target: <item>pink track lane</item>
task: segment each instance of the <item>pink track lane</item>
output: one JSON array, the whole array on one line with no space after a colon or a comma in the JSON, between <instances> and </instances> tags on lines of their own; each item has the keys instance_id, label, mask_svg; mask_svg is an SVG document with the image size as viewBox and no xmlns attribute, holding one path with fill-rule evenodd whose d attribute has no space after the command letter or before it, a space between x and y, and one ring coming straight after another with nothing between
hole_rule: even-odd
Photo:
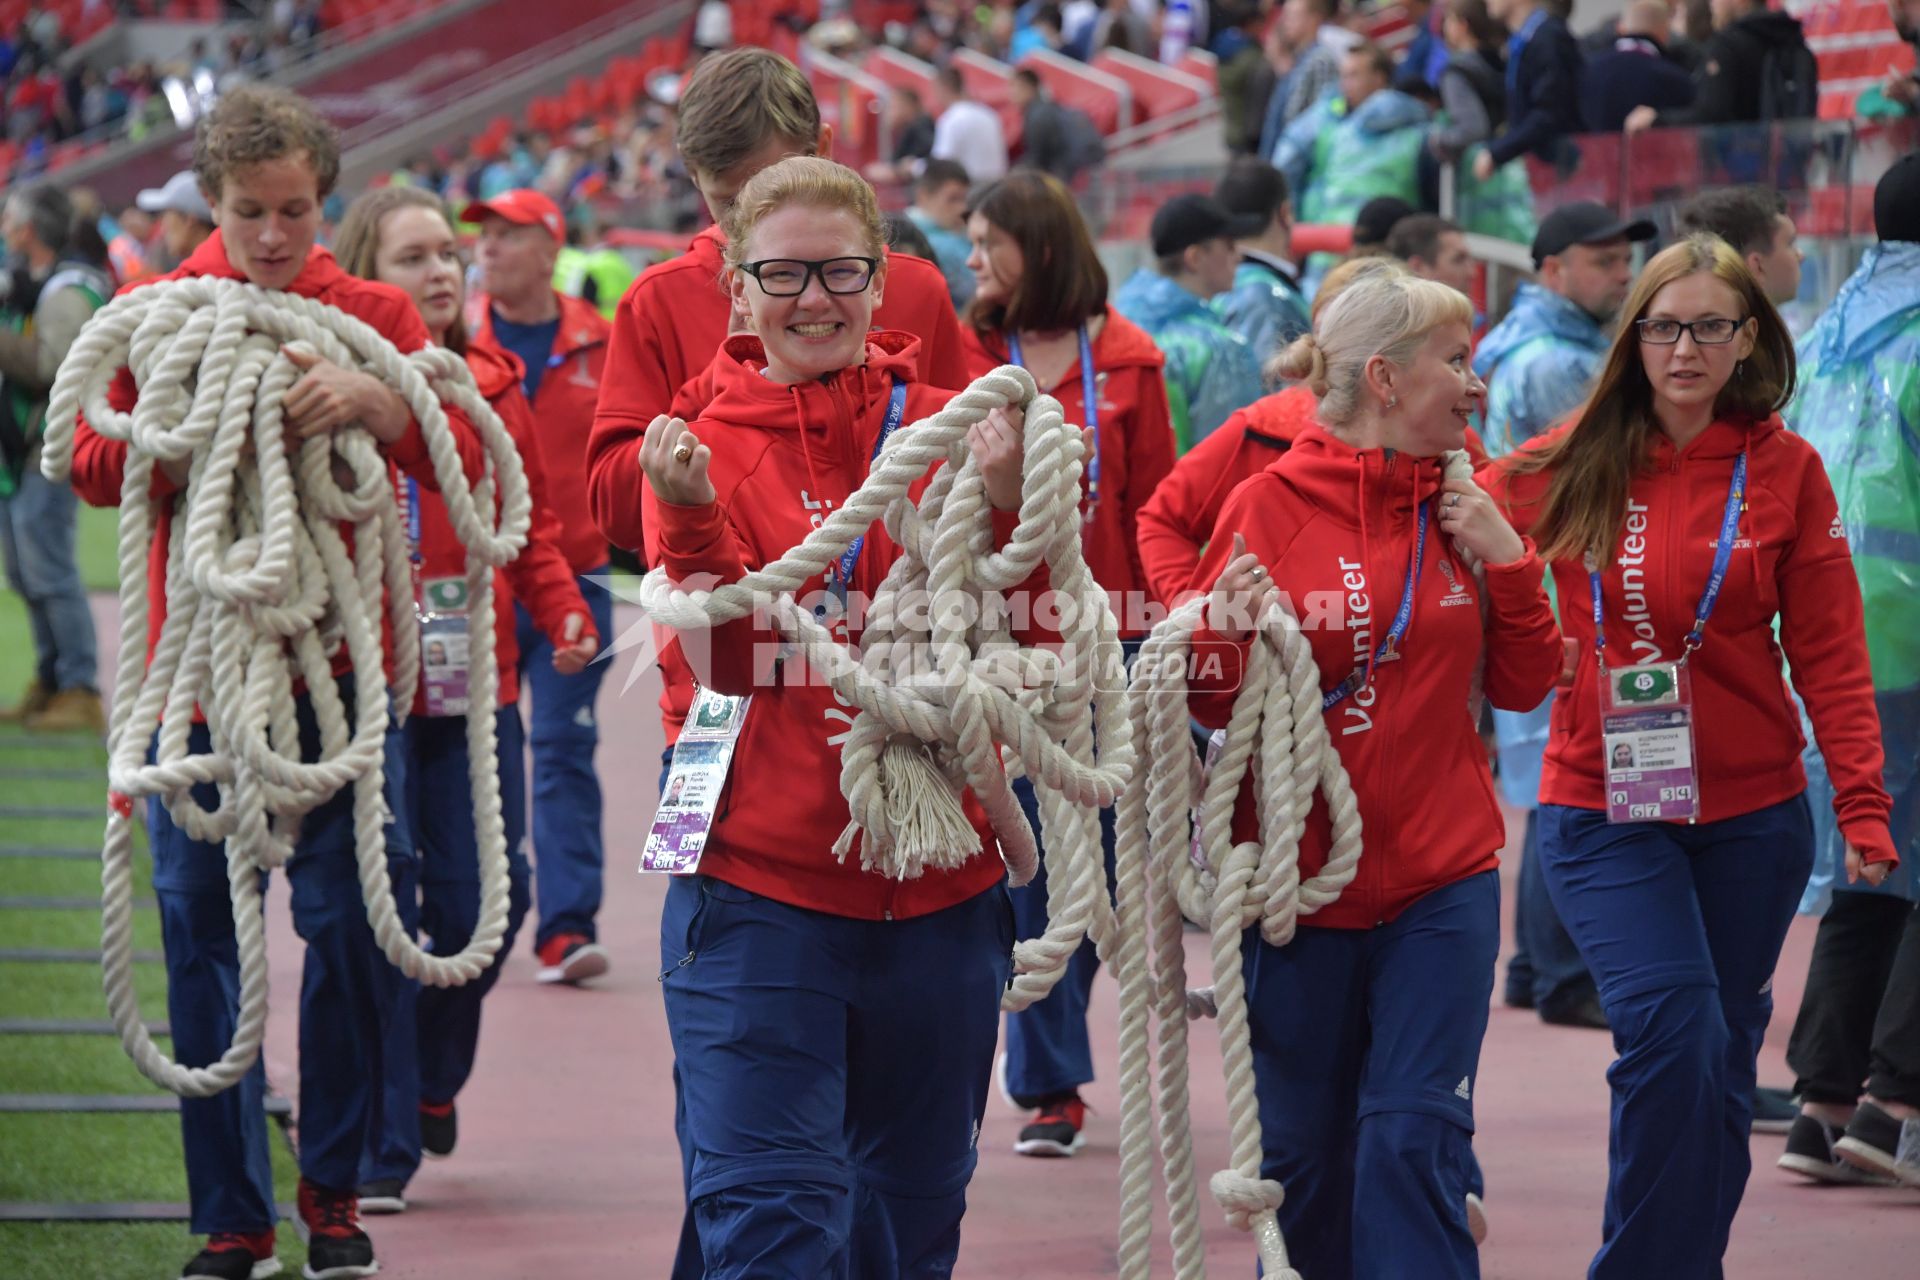
<instances>
[{"instance_id":1,"label":"pink track lane","mask_svg":"<svg viewBox=\"0 0 1920 1280\"><path fill-rule=\"evenodd\" d=\"M680 1222L680 1171L672 1124L671 1056L657 981L659 882L634 871L653 805L661 746L655 674L643 671L623 695L636 656L621 654L600 702L608 859L601 937L615 960L610 977L583 991L535 985L530 922L487 1006L478 1070L460 1101L461 1145L452 1160L427 1163L411 1185L406 1215L369 1220L386 1276L407 1280L523 1280L562 1275L666 1276ZM1476 1148L1485 1170L1492 1233L1481 1255L1486 1280L1547 1280L1582 1275L1598 1237L1606 1164L1608 1036L1548 1026L1496 1003L1482 1059ZM1092 1107L1086 1150L1068 1162L1024 1159L1010 1151L1021 1119L995 1096L987 1110L958 1275L1063 1280L1113 1275L1117 1220L1116 988L1103 977L1095 992L1092 1033L1101 1079L1086 1092ZM1734 1230L1726 1270L1742 1280L1798 1280L1824 1274L1874 1280L1913 1275L1912 1251L1920 1241L1920 1194L1891 1190L1810 1188L1773 1167L1783 1139L1759 1134L1753 1140L1754 1173ZM277 1089L295 1095L300 946L288 916L284 877L274 878L269 911L273 1002L267 1063ZM1195 1134L1202 1178L1226 1158L1226 1118L1213 1023L1194 1024ZM1802 918L1794 924L1776 983L1777 1010L1760 1066L1762 1082L1790 1085L1782 1053L1804 982L1815 922ZM1216 1276L1252 1275L1253 1251L1203 1199L1210 1268ZM1189 972L1204 971L1204 939L1189 934ZM637 621L637 611L622 605L617 632ZM1509 913L1518 865L1504 870ZM1163 1247L1154 1274L1168 1274Z\"/></svg>"}]
</instances>

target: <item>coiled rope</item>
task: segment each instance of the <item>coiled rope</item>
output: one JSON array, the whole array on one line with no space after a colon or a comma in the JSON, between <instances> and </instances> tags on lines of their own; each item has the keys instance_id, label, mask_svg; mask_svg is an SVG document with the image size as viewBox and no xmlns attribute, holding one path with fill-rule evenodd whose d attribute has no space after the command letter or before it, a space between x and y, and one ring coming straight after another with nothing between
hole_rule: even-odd
<instances>
[{"instance_id":1,"label":"coiled rope","mask_svg":"<svg viewBox=\"0 0 1920 1280\"><path fill-rule=\"evenodd\" d=\"M226 279L195 277L151 285L116 298L89 320L59 371L51 396L41 466L48 480L64 484L70 472L78 412L103 436L126 443L118 551L122 635L109 730L109 807L103 851L103 987L124 1048L150 1080L184 1096L207 1096L233 1085L255 1062L266 1026L267 978L260 876L292 856L302 816L351 785L359 884L378 946L407 975L441 988L473 980L493 961L506 925L508 888L495 739L494 569L518 555L529 523L530 497L516 448L457 353L433 348L404 357L370 325L318 301ZM283 433L282 399L302 373L281 351L282 343L377 377L403 397L420 426L453 527L467 550L472 698L467 737L482 886L480 924L460 954L432 956L406 935L387 871L383 762L390 703L403 722L418 683L420 652L409 557L389 463L369 434L356 426L307 439L290 455ZM241 973L240 1012L231 1045L212 1065L184 1068L155 1048L139 1015L131 974L131 818L134 800L156 795L191 838L225 842ZM166 616L149 662L148 555L161 509L173 512L166 570ZM470 486L441 401L465 412L484 444L485 473ZM317 760L300 759L294 681L304 680L321 736ZM184 492L158 499L150 491L156 462L190 461ZM357 677L350 719L331 671L330 657L343 641ZM119 368L129 368L140 395L131 414L111 409L106 394ZM196 707L206 716L212 750L187 750ZM394 638L392 695L383 671L382 607ZM208 812L190 794L196 784L214 784L221 803Z\"/></svg>"},{"instance_id":2,"label":"coiled rope","mask_svg":"<svg viewBox=\"0 0 1920 1280\"><path fill-rule=\"evenodd\" d=\"M1167 1201L1176 1280L1203 1280L1206 1274L1191 1130L1188 1020L1203 1015L1218 1017L1229 1113L1230 1163L1209 1178L1209 1190L1233 1227L1253 1233L1264 1274L1274 1280L1301 1280L1290 1264L1277 1219L1285 1188L1260 1174L1262 1143L1242 961L1244 931L1258 924L1263 940L1278 947L1291 941L1299 920L1335 902L1357 871L1363 840L1353 787L1324 723L1320 675L1297 619L1276 605L1259 622L1219 754L1205 771L1193 751L1187 697L1193 637L1206 615L1206 598L1183 604L1151 632L1135 662L1128 710L1135 753L1156 763L1145 785L1124 793L1117 814L1116 882L1118 947L1111 962L1120 986L1121 1200L1118 1274L1126 1280L1145 1280L1150 1270L1156 1137ZM1322 870L1302 881L1298 845L1317 796L1325 796L1332 840ZM1188 919L1211 932L1212 988L1188 990L1183 932ZM1235 844L1230 831L1237 796L1252 771L1259 840ZM1445 455L1447 479L1472 477L1466 453ZM1158 1033L1157 1059L1149 1050L1152 1030ZM1193 856L1193 829L1198 828L1199 857Z\"/></svg>"},{"instance_id":3,"label":"coiled rope","mask_svg":"<svg viewBox=\"0 0 1920 1280\"><path fill-rule=\"evenodd\" d=\"M853 818L834 851L848 857L857 833L863 869L901 880L962 865L982 850L959 802L961 789L971 789L987 811L1015 886L1032 880L1038 861L1035 836L1007 782L1007 770L1022 768L1036 783L1049 862L1049 925L1042 937L1018 943L1006 1008L1021 1009L1049 992L1084 938L1108 939L1113 920L1100 853L1097 809L1112 804L1133 773L1117 622L1080 554L1082 441L1025 370L1007 365L977 379L944 409L892 435L860 488L799 544L772 564L713 590L684 590L657 567L642 583L641 604L654 621L681 630L704 630L761 610L766 621L856 713L842 750L841 786ZM876 518L902 550L871 601L857 654L796 601ZM1025 409L1022 496L1017 526L1004 550L996 550L984 480L966 445L966 432L996 408ZM1060 623L1058 649L1020 647L1013 633L1022 603L1005 597L1045 562ZM908 492L942 462L916 504ZM1049 601L1025 601L1051 619Z\"/></svg>"}]
</instances>

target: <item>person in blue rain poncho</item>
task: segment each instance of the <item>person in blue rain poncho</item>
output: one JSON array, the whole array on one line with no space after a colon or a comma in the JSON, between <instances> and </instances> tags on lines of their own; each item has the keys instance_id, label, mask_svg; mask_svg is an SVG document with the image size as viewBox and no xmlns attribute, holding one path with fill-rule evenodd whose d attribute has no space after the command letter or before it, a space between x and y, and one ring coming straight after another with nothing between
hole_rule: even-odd
<instances>
[{"instance_id":1,"label":"person in blue rain poncho","mask_svg":"<svg viewBox=\"0 0 1920 1280\"><path fill-rule=\"evenodd\" d=\"M1275 167L1256 157L1237 157L1215 188L1215 198L1230 214L1258 218L1264 227L1257 235L1238 241L1239 260L1231 288L1213 298L1210 305L1228 327L1245 339L1257 359L1264 363L1309 329L1308 304L1291 254L1292 202L1286 180Z\"/></svg>"},{"instance_id":2,"label":"person in blue rain poncho","mask_svg":"<svg viewBox=\"0 0 1920 1280\"><path fill-rule=\"evenodd\" d=\"M1800 910L1823 914L1787 1055L1803 1102L1779 1164L1821 1182L1860 1182L1890 1175L1920 1186L1920 955L1920 721L1920 152L1890 168L1876 190L1875 215L1879 239L1799 345L1800 382L1786 421L1819 451L1833 485L1843 526L1831 532L1848 540L1865 605L1868 646L1885 753L1884 784L1894 803L1891 826L1901 865L1878 887L1844 874L1844 842L1832 819L1828 774L1815 746L1806 749L1810 802L1816 813L1816 861Z\"/></svg>"}]
</instances>

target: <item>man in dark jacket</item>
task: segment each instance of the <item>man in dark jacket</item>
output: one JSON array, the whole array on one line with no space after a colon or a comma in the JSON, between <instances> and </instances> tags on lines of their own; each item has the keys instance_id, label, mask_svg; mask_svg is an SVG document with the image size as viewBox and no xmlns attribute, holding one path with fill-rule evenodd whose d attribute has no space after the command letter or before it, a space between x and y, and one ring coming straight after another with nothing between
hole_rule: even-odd
<instances>
[{"instance_id":1,"label":"man in dark jacket","mask_svg":"<svg viewBox=\"0 0 1920 1280\"><path fill-rule=\"evenodd\" d=\"M1488 10L1511 31L1506 69L1507 125L1474 160L1476 179L1487 182L1497 167L1529 153L1552 162L1562 161L1568 137L1580 131L1578 88L1582 62L1579 46L1562 18L1537 0L1493 0Z\"/></svg>"},{"instance_id":2,"label":"man in dark jacket","mask_svg":"<svg viewBox=\"0 0 1920 1280\"><path fill-rule=\"evenodd\" d=\"M1629 114L1637 107L1649 106L1661 111L1691 105L1695 92L1692 76L1666 55L1664 40L1670 26L1669 11L1663 0L1634 0L1621 15L1616 34L1606 51L1593 56L1585 66L1580 86L1583 125L1589 132L1616 132L1622 128Z\"/></svg>"},{"instance_id":3,"label":"man in dark jacket","mask_svg":"<svg viewBox=\"0 0 1920 1280\"><path fill-rule=\"evenodd\" d=\"M1624 125L1629 134L1651 127L1676 127L1768 122L1774 119L1801 118L1802 110L1780 103L1777 95L1789 77L1794 80L1806 116L1811 116L1815 92L1813 57L1807 46L1800 21L1784 11L1768 10L1765 0L1712 0L1715 28L1699 76L1697 97L1689 107L1659 110L1644 105L1629 113Z\"/></svg>"},{"instance_id":4,"label":"man in dark jacket","mask_svg":"<svg viewBox=\"0 0 1920 1280\"><path fill-rule=\"evenodd\" d=\"M1081 111L1058 104L1046 94L1036 73L1024 66L1012 73L1011 99L1023 116L1021 167L1040 169L1069 184L1083 171L1098 166L1104 159L1104 142L1091 118Z\"/></svg>"}]
</instances>

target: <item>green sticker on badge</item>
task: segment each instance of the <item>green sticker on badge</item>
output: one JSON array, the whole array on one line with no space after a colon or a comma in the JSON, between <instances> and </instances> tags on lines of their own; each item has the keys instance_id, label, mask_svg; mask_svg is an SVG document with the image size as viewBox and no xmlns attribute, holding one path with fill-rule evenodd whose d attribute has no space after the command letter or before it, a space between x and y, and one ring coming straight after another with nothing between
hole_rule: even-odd
<instances>
[{"instance_id":1,"label":"green sticker on badge","mask_svg":"<svg viewBox=\"0 0 1920 1280\"><path fill-rule=\"evenodd\" d=\"M1661 666L1626 668L1617 672L1615 701L1619 704L1655 704L1671 698L1675 690L1675 678L1671 670Z\"/></svg>"},{"instance_id":2,"label":"green sticker on badge","mask_svg":"<svg viewBox=\"0 0 1920 1280\"><path fill-rule=\"evenodd\" d=\"M467 609L469 597L468 585L465 578L440 578L427 580L424 585L425 602L428 608L435 613L461 613Z\"/></svg>"}]
</instances>

